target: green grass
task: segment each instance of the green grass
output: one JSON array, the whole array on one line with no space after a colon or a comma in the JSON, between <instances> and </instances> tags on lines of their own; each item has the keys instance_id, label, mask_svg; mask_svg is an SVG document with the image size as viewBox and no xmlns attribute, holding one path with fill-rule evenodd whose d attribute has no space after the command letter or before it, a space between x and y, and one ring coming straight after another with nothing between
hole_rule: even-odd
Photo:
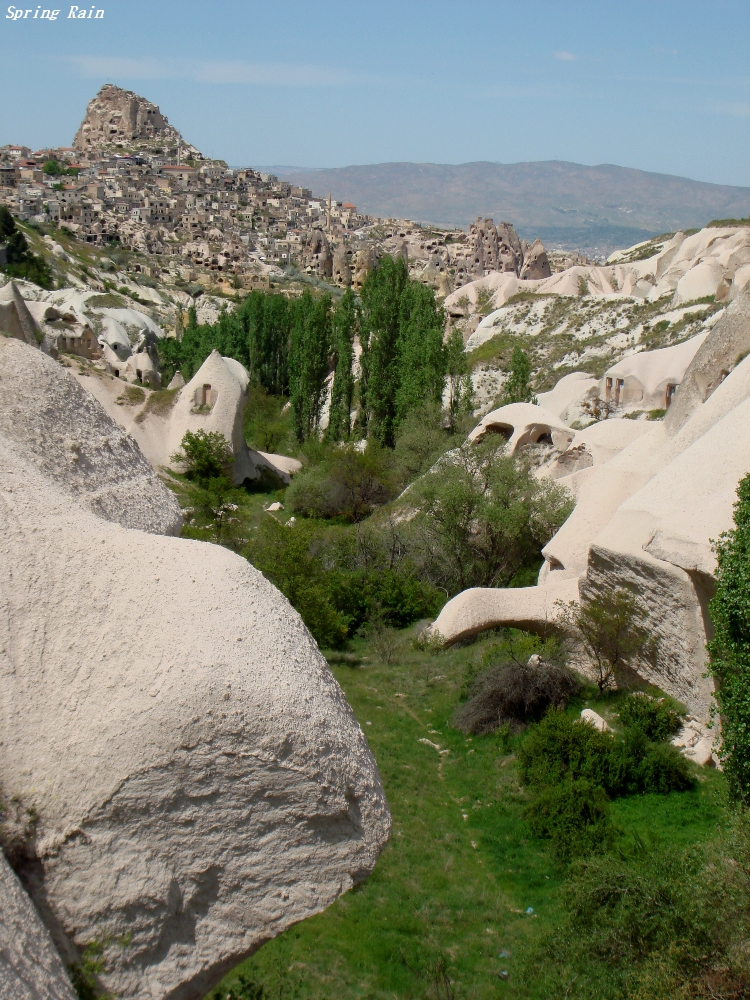
<instances>
[{"instance_id":1,"label":"green grass","mask_svg":"<svg viewBox=\"0 0 750 1000\"><path fill-rule=\"evenodd\" d=\"M530 946L560 919L565 871L556 866L546 842L532 839L522 813L529 798L519 784L512 748L499 734L467 738L449 726L468 672L478 664L491 639L467 647L438 653L416 651L408 641L414 630L406 630L396 665L382 665L364 640L353 641L348 661L340 654L330 656L331 666L360 722L378 763L393 818L393 836L369 879L320 914L283 933L226 977L224 987L242 970L274 996L346 1000L451 996L439 982L441 965L444 961L457 998L542 997L543 993L516 984ZM723 778L705 771L693 791L665 796L650 795L617 800L612 806L614 820L625 834L689 845L712 835L723 813ZM590 704L613 719L617 697Z\"/></svg>"}]
</instances>

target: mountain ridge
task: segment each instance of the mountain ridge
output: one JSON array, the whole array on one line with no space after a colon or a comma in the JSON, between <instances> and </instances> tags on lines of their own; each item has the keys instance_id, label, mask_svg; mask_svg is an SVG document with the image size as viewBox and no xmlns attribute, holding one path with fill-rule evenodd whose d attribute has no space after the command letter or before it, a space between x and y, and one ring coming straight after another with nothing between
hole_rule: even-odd
<instances>
[{"instance_id":1,"label":"mountain ridge","mask_svg":"<svg viewBox=\"0 0 750 1000\"><path fill-rule=\"evenodd\" d=\"M557 159L506 164L492 161L474 161L461 164L416 163L404 161L330 168L257 167L300 186L330 189L336 198L355 203L359 210L375 216L405 218L445 226L466 226L479 216L510 220L524 237L539 236L546 242L579 246L595 242L622 246L660 233L703 226L713 218L744 217L750 212L750 188L718 184L611 164L585 165Z\"/></svg>"}]
</instances>

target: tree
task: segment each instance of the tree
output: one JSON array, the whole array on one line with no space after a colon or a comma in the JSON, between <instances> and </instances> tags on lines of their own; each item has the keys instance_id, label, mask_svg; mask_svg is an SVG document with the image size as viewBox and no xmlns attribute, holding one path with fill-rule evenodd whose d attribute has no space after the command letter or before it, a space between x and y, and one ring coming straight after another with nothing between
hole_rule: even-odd
<instances>
[{"instance_id":1,"label":"tree","mask_svg":"<svg viewBox=\"0 0 750 1000\"><path fill-rule=\"evenodd\" d=\"M49 267L44 258L35 254L30 250L25 236L22 231L18 228L12 215L6 206L0 206L0 241L6 242L6 260L5 271L9 276L21 278L37 284L44 288L50 288L52 284L52 277Z\"/></svg>"},{"instance_id":2,"label":"tree","mask_svg":"<svg viewBox=\"0 0 750 1000\"><path fill-rule=\"evenodd\" d=\"M214 479L229 479L234 460L231 446L220 432L207 432L201 429L196 432L187 431L181 441L181 450L170 457L173 461L184 464L186 477L204 488Z\"/></svg>"},{"instance_id":3,"label":"tree","mask_svg":"<svg viewBox=\"0 0 750 1000\"><path fill-rule=\"evenodd\" d=\"M630 590L619 588L613 591L597 594L595 599L581 603L573 601L566 604L558 600L556 619L558 626L580 645L595 669L597 685L601 693L614 682L621 684L627 682L627 674L636 658L656 656L657 645L648 627L649 612Z\"/></svg>"},{"instance_id":4,"label":"tree","mask_svg":"<svg viewBox=\"0 0 750 1000\"><path fill-rule=\"evenodd\" d=\"M710 670L717 681L716 695L722 724L722 746L720 753L731 794L735 800L745 805L750 804L750 474L740 481L737 490L738 499L734 507L734 528L722 534L715 546L717 560L716 591L708 607L714 630L714 638L709 642Z\"/></svg>"},{"instance_id":5,"label":"tree","mask_svg":"<svg viewBox=\"0 0 750 1000\"><path fill-rule=\"evenodd\" d=\"M437 469L414 484L408 495L419 511L412 528L421 535L424 567L432 582L453 593L475 586L507 586L519 569L540 559L540 550L568 517L573 507L572 499L566 490L550 480L536 478L527 462L519 457L505 454L503 442L488 440L477 446L465 445Z\"/></svg>"},{"instance_id":6,"label":"tree","mask_svg":"<svg viewBox=\"0 0 750 1000\"><path fill-rule=\"evenodd\" d=\"M451 332L445 345L445 352L449 394L448 409L451 429L455 427L456 419L461 412L467 412L471 409L473 390L471 376L468 370L468 364L461 332L456 326Z\"/></svg>"},{"instance_id":7,"label":"tree","mask_svg":"<svg viewBox=\"0 0 750 1000\"><path fill-rule=\"evenodd\" d=\"M353 342L358 320L358 310L352 290L348 288L335 312L333 320L333 346L335 357L335 370L331 396L327 437L334 442L348 440L351 432L351 413L354 395L354 380L353 369L354 353Z\"/></svg>"},{"instance_id":8,"label":"tree","mask_svg":"<svg viewBox=\"0 0 750 1000\"><path fill-rule=\"evenodd\" d=\"M398 349L401 294L409 279L406 264L400 257L397 261L385 255L376 270L370 272L362 288L362 324L363 410L366 415L366 428L381 444L392 446L395 440L396 396L398 385Z\"/></svg>"},{"instance_id":9,"label":"tree","mask_svg":"<svg viewBox=\"0 0 750 1000\"><path fill-rule=\"evenodd\" d=\"M299 441L303 442L317 430L324 398L329 359L332 351L331 300L327 295L314 300L308 291L294 304L289 365L289 385L295 432Z\"/></svg>"},{"instance_id":10,"label":"tree","mask_svg":"<svg viewBox=\"0 0 750 1000\"><path fill-rule=\"evenodd\" d=\"M421 283L409 279L405 260L384 256L376 270L368 275L361 292L362 307L361 336L362 347L360 397L362 402L360 428L384 446L393 447L399 424L414 407L431 400L440 404L445 380L445 352L443 346L444 312L437 304L433 292Z\"/></svg>"},{"instance_id":11,"label":"tree","mask_svg":"<svg viewBox=\"0 0 750 1000\"><path fill-rule=\"evenodd\" d=\"M513 350L511 360L509 376L504 386L503 405L520 402L533 402L533 394L530 384L531 365L528 357L521 347L516 345Z\"/></svg>"}]
</instances>

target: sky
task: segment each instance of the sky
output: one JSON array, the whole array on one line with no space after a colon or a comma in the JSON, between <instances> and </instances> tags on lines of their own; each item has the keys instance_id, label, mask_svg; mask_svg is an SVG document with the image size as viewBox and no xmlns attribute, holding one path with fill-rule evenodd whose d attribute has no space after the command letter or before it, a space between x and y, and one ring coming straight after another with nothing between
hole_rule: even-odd
<instances>
[{"instance_id":1,"label":"sky","mask_svg":"<svg viewBox=\"0 0 750 1000\"><path fill-rule=\"evenodd\" d=\"M89 101L106 81L133 90L157 104L173 125L206 155L226 160L230 165L329 167L392 161L459 163L480 160L504 162L559 159L588 164L610 163L718 183L750 186L750 0L598 0L594 2L475 0L304 0L209 0L202 2L167 0L97 0L104 18L69 18L71 4L60 5L57 20L33 19L37 4L0 10L0 141L37 147L70 144ZM32 10L28 17L8 17L15 8Z\"/></svg>"}]
</instances>

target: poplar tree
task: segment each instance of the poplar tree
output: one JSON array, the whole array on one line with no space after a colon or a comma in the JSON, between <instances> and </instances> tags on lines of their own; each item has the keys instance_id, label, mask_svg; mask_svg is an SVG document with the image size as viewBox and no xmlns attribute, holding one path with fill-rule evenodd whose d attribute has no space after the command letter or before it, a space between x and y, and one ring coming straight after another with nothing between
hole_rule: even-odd
<instances>
[{"instance_id":1,"label":"poplar tree","mask_svg":"<svg viewBox=\"0 0 750 1000\"><path fill-rule=\"evenodd\" d=\"M721 717L722 737L721 758L732 798L746 806L750 803L750 473L740 481L737 491L738 499L734 507L734 528L722 534L715 546L717 560L716 591L709 604L709 612L714 628L714 638L709 642L710 670L718 682L716 696Z\"/></svg>"},{"instance_id":2,"label":"poplar tree","mask_svg":"<svg viewBox=\"0 0 750 1000\"><path fill-rule=\"evenodd\" d=\"M398 426L407 414L427 401L440 405L445 379L445 351L443 345L444 312L435 302L434 293L423 284L409 280L406 262L401 258L395 259L385 256L377 269L368 276L361 293L362 305L361 336L363 352L361 366L360 397L362 401L360 428L384 446L393 447Z\"/></svg>"},{"instance_id":3,"label":"poplar tree","mask_svg":"<svg viewBox=\"0 0 750 1000\"><path fill-rule=\"evenodd\" d=\"M325 394L325 384L332 347L331 300L328 295L314 300L308 291L293 306L289 363L289 388L296 436L301 443L317 430Z\"/></svg>"},{"instance_id":4,"label":"poplar tree","mask_svg":"<svg viewBox=\"0 0 750 1000\"><path fill-rule=\"evenodd\" d=\"M533 402L533 392L530 384L531 364L528 357L521 347L516 345L513 350L511 360L509 377L504 386L503 405L519 402Z\"/></svg>"},{"instance_id":5,"label":"poplar tree","mask_svg":"<svg viewBox=\"0 0 750 1000\"><path fill-rule=\"evenodd\" d=\"M358 317L356 301L351 289L347 289L336 310L333 319L333 346L335 354L335 372L331 396L327 436L334 441L348 440L351 432L351 415L354 393L354 377L353 372L354 352L353 343Z\"/></svg>"}]
</instances>

